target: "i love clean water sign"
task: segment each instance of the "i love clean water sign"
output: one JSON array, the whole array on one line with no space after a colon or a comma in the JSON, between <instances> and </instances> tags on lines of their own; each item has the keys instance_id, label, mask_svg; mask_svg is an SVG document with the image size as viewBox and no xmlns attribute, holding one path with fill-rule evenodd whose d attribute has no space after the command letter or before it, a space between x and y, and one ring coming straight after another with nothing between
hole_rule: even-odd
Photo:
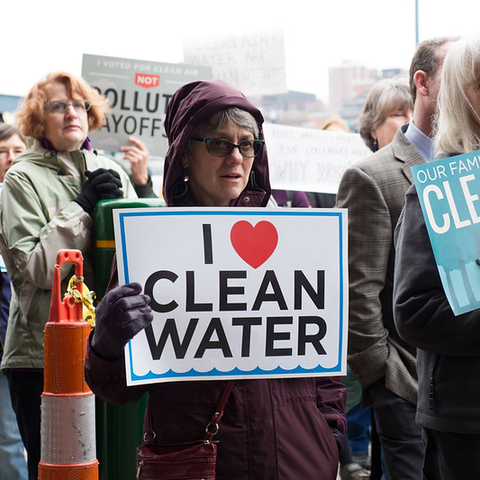
<instances>
[{"instance_id":1,"label":"i love clean water sign","mask_svg":"<svg viewBox=\"0 0 480 480\"><path fill-rule=\"evenodd\" d=\"M126 345L127 385L188 380L346 375L347 315L348 308L347 213L344 209L218 208L149 208L114 210L115 237L120 283L139 282L150 297L155 321Z\"/></svg>"}]
</instances>

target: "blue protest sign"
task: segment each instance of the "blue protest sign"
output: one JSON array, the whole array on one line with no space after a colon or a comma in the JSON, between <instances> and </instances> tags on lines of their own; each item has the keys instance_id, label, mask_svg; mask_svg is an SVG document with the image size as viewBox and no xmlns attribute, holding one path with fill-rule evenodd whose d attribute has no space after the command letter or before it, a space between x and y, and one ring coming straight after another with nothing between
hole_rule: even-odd
<instances>
[{"instance_id":1,"label":"blue protest sign","mask_svg":"<svg viewBox=\"0 0 480 480\"><path fill-rule=\"evenodd\" d=\"M413 167L412 171L428 232L444 289L451 308L456 315L480 308L480 267L477 261L480 256L480 150L460 155Z\"/></svg>"}]
</instances>

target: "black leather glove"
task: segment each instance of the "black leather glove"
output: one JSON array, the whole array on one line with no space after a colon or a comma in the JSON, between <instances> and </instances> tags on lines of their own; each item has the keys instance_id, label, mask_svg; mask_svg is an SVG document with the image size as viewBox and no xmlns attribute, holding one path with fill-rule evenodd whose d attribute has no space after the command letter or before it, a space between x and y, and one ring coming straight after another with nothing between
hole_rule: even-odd
<instances>
[{"instance_id":1,"label":"black leather glove","mask_svg":"<svg viewBox=\"0 0 480 480\"><path fill-rule=\"evenodd\" d=\"M73 200L82 207L85 212L92 213L97 202L104 199L110 199L123 198L122 184L119 173L112 169L100 168L92 172L86 171L87 180L84 184L81 193Z\"/></svg>"},{"instance_id":2,"label":"black leather glove","mask_svg":"<svg viewBox=\"0 0 480 480\"><path fill-rule=\"evenodd\" d=\"M113 289L106 294L96 309L96 325L90 340L91 349L99 356L107 360L115 360L122 356L124 348L128 341L152 322L153 318L152 310L149 306L150 297L141 293L141 285L137 283L131 283Z\"/></svg>"}]
</instances>

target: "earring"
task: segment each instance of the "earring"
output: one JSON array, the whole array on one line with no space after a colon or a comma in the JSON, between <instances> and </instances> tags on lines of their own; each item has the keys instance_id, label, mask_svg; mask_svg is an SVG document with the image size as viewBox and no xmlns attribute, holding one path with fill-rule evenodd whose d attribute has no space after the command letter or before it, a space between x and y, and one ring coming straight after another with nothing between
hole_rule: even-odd
<instances>
[{"instance_id":1,"label":"earring","mask_svg":"<svg viewBox=\"0 0 480 480\"><path fill-rule=\"evenodd\" d=\"M189 176L187 172L187 168L184 168L184 172L183 181L178 180L176 184L173 187L173 197L176 198L180 198L184 196L187 192L189 188Z\"/></svg>"},{"instance_id":2,"label":"earring","mask_svg":"<svg viewBox=\"0 0 480 480\"><path fill-rule=\"evenodd\" d=\"M375 153L378 149L378 141L379 140L375 139L373 141L373 150Z\"/></svg>"}]
</instances>

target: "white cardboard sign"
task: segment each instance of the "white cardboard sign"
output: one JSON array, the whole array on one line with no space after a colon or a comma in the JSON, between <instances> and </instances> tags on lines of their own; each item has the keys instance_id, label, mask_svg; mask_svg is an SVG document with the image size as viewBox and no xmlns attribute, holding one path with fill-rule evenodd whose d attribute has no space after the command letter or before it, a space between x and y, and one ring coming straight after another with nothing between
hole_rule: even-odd
<instances>
[{"instance_id":1,"label":"white cardboard sign","mask_svg":"<svg viewBox=\"0 0 480 480\"><path fill-rule=\"evenodd\" d=\"M345 170L354 163L369 157L372 153L366 146L359 134L351 133L327 131L317 129L296 127L267 123L263 126L268 152L271 184L274 189L297 190L309 192L337 193L339 183Z\"/></svg>"},{"instance_id":2,"label":"white cardboard sign","mask_svg":"<svg viewBox=\"0 0 480 480\"><path fill-rule=\"evenodd\" d=\"M154 316L153 324L133 338L126 347L127 385L133 385L173 381L219 379L346 375L347 314L348 305L347 214L345 209L203 208L147 208L114 210L114 221L120 283L139 282L150 297Z\"/></svg>"},{"instance_id":3,"label":"white cardboard sign","mask_svg":"<svg viewBox=\"0 0 480 480\"><path fill-rule=\"evenodd\" d=\"M184 53L184 60L187 64L211 67L214 78L223 80L243 92L246 96L259 95L273 95L287 92L286 76L284 35L282 30L263 31L247 32L241 35L229 35L185 38L183 47Z\"/></svg>"}]
</instances>

